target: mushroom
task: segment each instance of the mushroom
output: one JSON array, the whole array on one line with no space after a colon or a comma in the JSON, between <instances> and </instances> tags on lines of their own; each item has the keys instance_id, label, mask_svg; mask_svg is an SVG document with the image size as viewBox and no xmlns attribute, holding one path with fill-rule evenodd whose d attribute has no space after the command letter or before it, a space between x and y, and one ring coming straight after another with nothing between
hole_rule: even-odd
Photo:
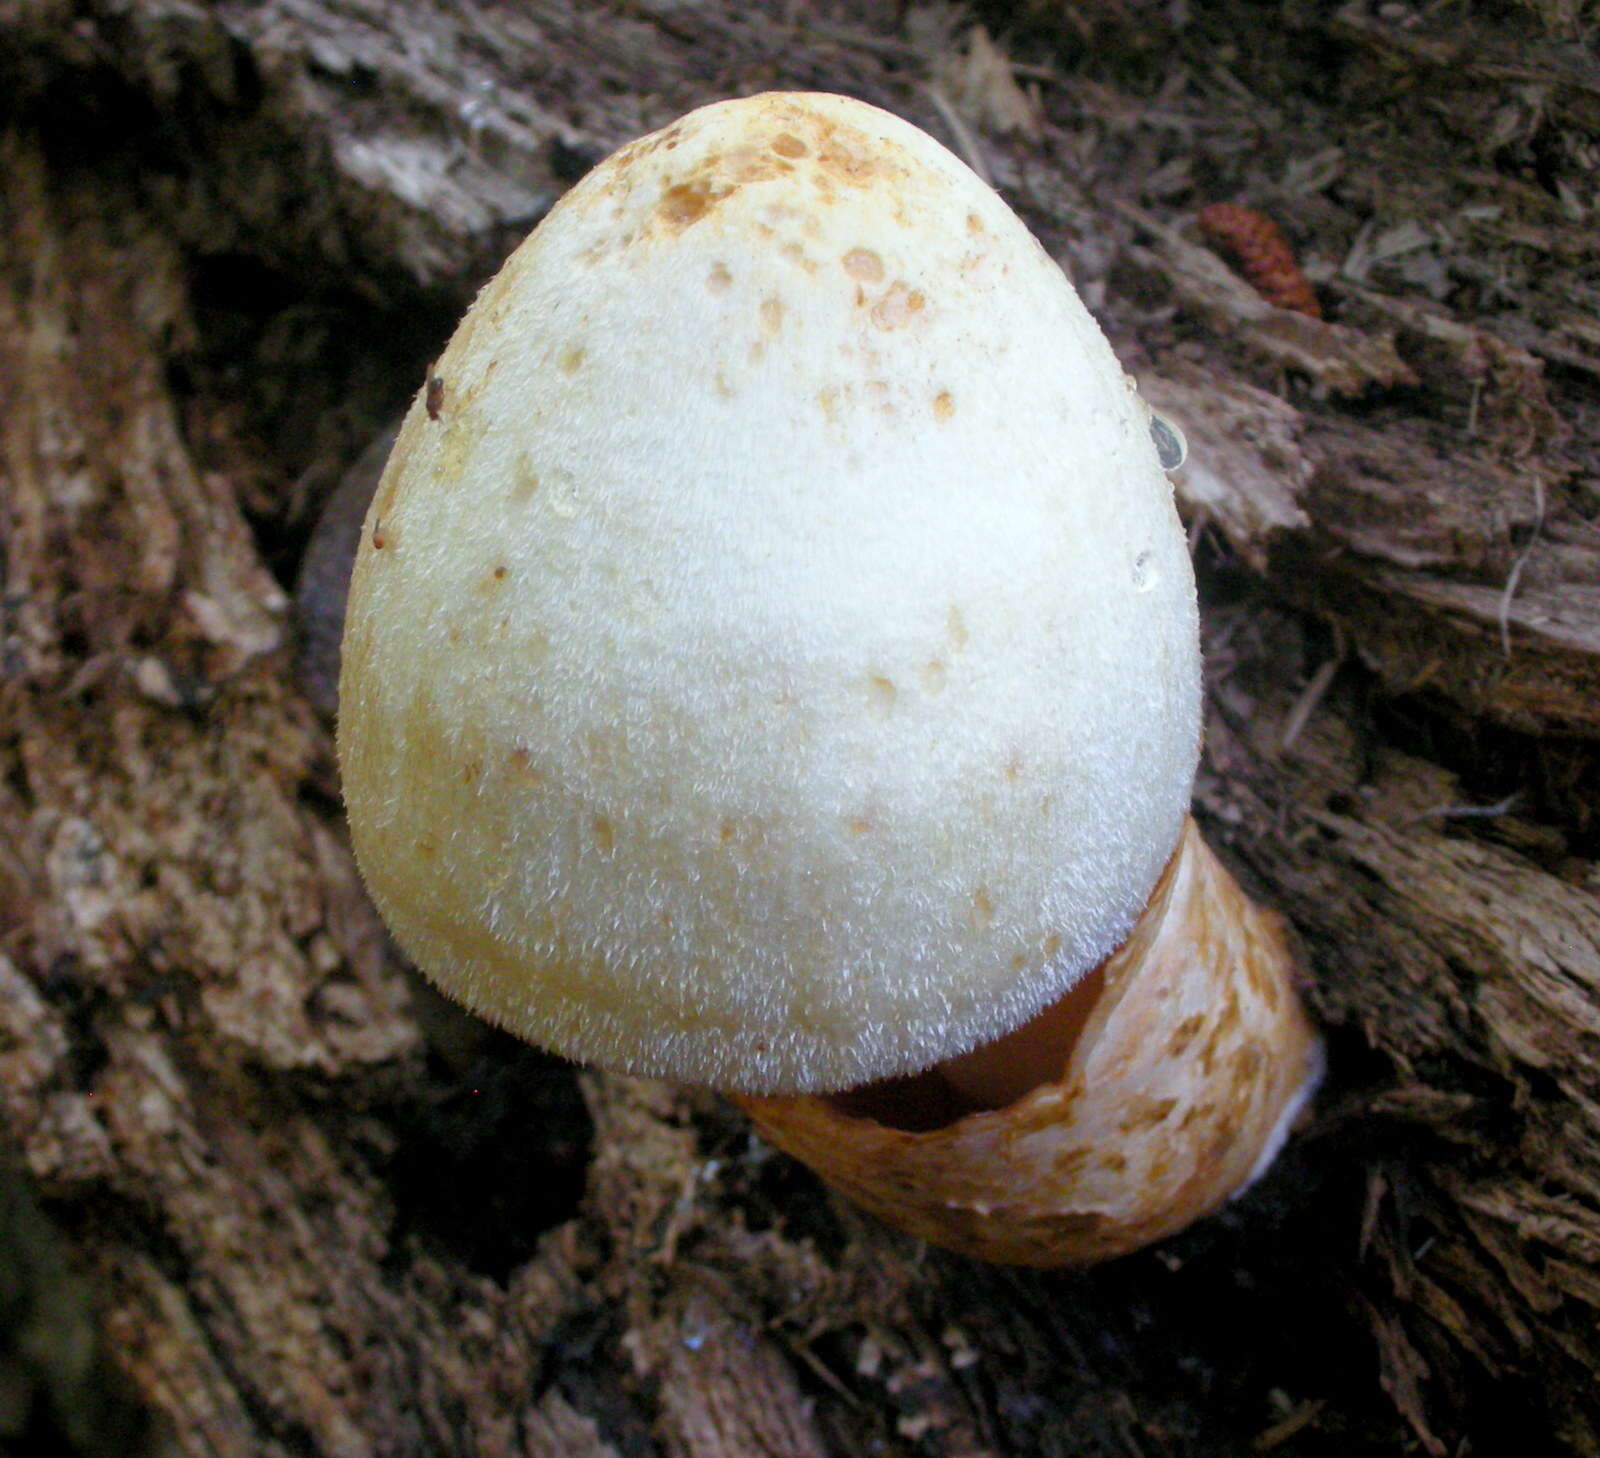
<instances>
[{"instance_id":1,"label":"mushroom","mask_svg":"<svg viewBox=\"0 0 1600 1458\"><path fill-rule=\"evenodd\" d=\"M616 153L572 189L477 298L408 415L368 515L353 579L343 655L339 749L354 848L376 903L404 948L443 989L509 1030L576 1060L738 1094L760 1128L873 1210L931 1240L996 1259L1053 1265L1119 1253L1217 1207L1265 1166L1318 1075L1318 1044L1298 1006L1279 922L1247 903L1186 819L1200 736L1200 671L1193 575L1146 409L1072 287L1017 217L956 158L906 121L837 95L771 94L705 107Z\"/></svg>"}]
</instances>

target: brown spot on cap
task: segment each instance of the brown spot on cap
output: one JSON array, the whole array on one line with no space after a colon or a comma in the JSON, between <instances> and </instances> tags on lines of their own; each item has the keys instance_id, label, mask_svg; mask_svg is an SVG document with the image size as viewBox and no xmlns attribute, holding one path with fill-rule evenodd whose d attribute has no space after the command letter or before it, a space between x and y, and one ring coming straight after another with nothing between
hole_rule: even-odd
<instances>
[{"instance_id":1,"label":"brown spot on cap","mask_svg":"<svg viewBox=\"0 0 1600 1458\"><path fill-rule=\"evenodd\" d=\"M720 294L727 291L731 284L731 274L725 264L718 262L712 265L707 278L707 285L711 292Z\"/></svg>"},{"instance_id":2,"label":"brown spot on cap","mask_svg":"<svg viewBox=\"0 0 1600 1458\"><path fill-rule=\"evenodd\" d=\"M528 453L524 452L519 454L516 461L509 494L512 502L520 505L526 503L539 489L539 476Z\"/></svg>"},{"instance_id":3,"label":"brown spot on cap","mask_svg":"<svg viewBox=\"0 0 1600 1458\"><path fill-rule=\"evenodd\" d=\"M604 815L596 815L593 820L592 828L597 847L603 853L609 854L615 847L615 831L612 821Z\"/></svg>"},{"instance_id":4,"label":"brown spot on cap","mask_svg":"<svg viewBox=\"0 0 1600 1458\"><path fill-rule=\"evenodd\" d=\"M425 397L425 406L428 417L431 421L438 421L441 416L445 395L445 382L441 376L431 376L427 382Z\"/></svg>"},{"instance_id":5,"label":"brown spot on cap","mask_svg":"<svg viewBox=\"0 0 1600 1458\"><path fill-rule=\"evenodd\" d=\"M913 289L903 281L896 281L873 306L869 315L878 327L888 330L900 328L913 319L925 307L925 296L919 291Z\"/></svg>"},{"instance_id":6,"label":"brown spot on cap","mask_svg":"<svg viewBox=\"0 0 1600 1458\"><path fill-rule=\"evenodd\" d=\"M872 139L857 130L832 127L825 138L817 159L821 169L849 185L857 187L869 187L877 177L892 169L887 165L886 148L881 144L875 146Z\"/></svg>"},{"instance_id":7,"label":"brown spot on cap","mask_svg":"<svg viewBox=\"0 0 1600 1458\"><path fill-rule=\"evenodd\" d=\"M862 283L875 283L882 280L885 270L880 256L872 250L858 247L850 250L841 258L844 271L852 278Z\"/></svg>"},{"instance_id":8,"label":"brown spot on cap","mask_svg":"<svg viewBox=\"0 0 1600 1458\"><path fill-rule=\"evenodd\" d=\"M575 374L583 364L586 352L584 348L579 346L572 346L562 352L558 360L558 366L562 373L569 375Z\"/></svg>"},{"instance_id":9,"label":"brown spot on cap","mask_svg":"<svg viewBox=\"0 0 1600 1458\"><path fill-rule=\"evenodd\" d=\"M781 327L784 310L781 300L775 296L769 295L760 302L759 311L763 330L769 335L775 335Z\"/></svg>"},{"instance_id":10,"label":"brown spot on cap","mask_svg":"<svg viewBox=\"0 0 1600 1458\"><path fill-rule=\"evenodd\" d=\"M893 712L898 696L898 691L893 681L883 674L871 674L867 680L868 702L869 711L874 718L885 719Z\"/></svg>"},{"instance_id":11,"label":"brown spot on cap","mask_svg":"<svg viewBox=\"0 0 1600 1458\"><path fill-rule=\"evenodd\" d=\"M674 228L685 228L701 221L725 194L728 190L716 190L704 177L693 181L675 184L665 189L656 207L657 216L666 224Z\"/></svg>"},{"instance_id":12,"label":"brown spot on cap","mask_svg":"<svg viewBox=\"0 0 1600 1458\"><path fill-rule=\"evenodd\" d=\"M934 397L933 412L937 420L944 421L950 419L954 412L955 407L952 395L947 391L942 391Z\"/></svg>"},{"instance_id":13,"label":"brown spot on cap","mask_svg":"<svg viewBox=\"0 0 1600 1458\"><path fill-rule=\"evenodd\" d=\"M798 159L809 155L809 149L800 139L787 132L777 136L771 143L772 150L779 155L791 159Z\"/></svg>"}]
</instances>

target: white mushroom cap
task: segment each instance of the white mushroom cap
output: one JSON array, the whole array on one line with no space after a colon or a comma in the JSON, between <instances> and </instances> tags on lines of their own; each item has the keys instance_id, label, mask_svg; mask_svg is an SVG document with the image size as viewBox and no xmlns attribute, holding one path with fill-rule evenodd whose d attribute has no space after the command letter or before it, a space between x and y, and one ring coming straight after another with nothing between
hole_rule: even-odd
<instances>
[{"instance_id":1,"label":"white mushroom cap","mask_svg":"<svg viewBox=\"0 0 1600 1458\"><path fill-rule=\"evenodd\" d=\"M926 1066L1016 1027L1111 951L1131 926L1175 845L1188 803L1199 735L1199 661L1193 574L1144 408L1072 287L1014 214L956 158L903 120L840 96L774 94L709 106L622 150L577 185L479 296L410 413L368 519L353 585L344 654L340 748L352 833L367 883L400 943L448 992L535 1043L613 1068L753 1092L833 1089Z\"/></svg>"}]
</instances>

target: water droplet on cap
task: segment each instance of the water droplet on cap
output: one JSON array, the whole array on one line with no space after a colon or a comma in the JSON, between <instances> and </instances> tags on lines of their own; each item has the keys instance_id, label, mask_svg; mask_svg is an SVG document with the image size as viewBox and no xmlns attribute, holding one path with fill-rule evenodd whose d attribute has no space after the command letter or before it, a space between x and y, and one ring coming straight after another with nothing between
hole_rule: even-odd
<instances>
[{"instance_id":1,"label":"water droplet on cap","mask_svg":"<svg viewBox=\"0 0 1600 1458\"><path fill-rule=\"evenodd\" d=\"M1149 423L1150 434L1157 450L1159 464L1164 471L1171 472L1181 467L1187 458L1188 450L1186 439L1181 429L1171 420L1152 408Z\"/></svg>"}]
</instances>

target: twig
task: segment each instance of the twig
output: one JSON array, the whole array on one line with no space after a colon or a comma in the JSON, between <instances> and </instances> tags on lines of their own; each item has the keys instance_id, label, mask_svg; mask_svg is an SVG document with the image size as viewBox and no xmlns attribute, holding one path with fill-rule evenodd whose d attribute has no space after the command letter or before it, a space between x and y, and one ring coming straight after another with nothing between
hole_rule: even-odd
<instances>
[{"instance_id":1,"label":"twig","mask_svg":"<svg viewBox=\"0 0 1600 1458\"><path fill-rule=\"evenodd\" d=\"M1532 475L1535 499L1535 519L1528 539L1509 572L1498 606L1497 617L1500 632L1503 656L1509 660L1511 656L1511 645L1509 623L1511 607L1523 572L1530 557L1541 536L1546 514L1546 500L1542 476L1535 471Z\"/></svg>"},{"instance_id":2,"label":"twig","mask_svg":"<svg viewBox=\"0 0 1600 1458\"><path fill-rule=\"evenodd\" d=\"M1343 661L1343 651L1338 651L1315 672L1285 721L1280 740L1280 750L1285 751L1291 748L1331 685L1335 676Z\"/></svg>"},{"instance_id":3,"label":"twig","mask_svg":"<svg viewBox=\"0 0 1600 1458\"><path fill-rule=\"evenodd\" d=\"M1268 1451L1279 1446L1311 1424L1319 1415L1325 1405L1324 1399L1317 1399L1302 1403L1285 1417L1263 1431L1253 1440L1252 1447L1258 1452Z\"/></svg>"},{"instance_id":4,"label":"twig","mask_svg":"<svg viewBox=\"0 0 1600 1458\"><path fill-rule=\"evenodd\" d=\"M957 149L975 174L988 186L994 187L993 177L977 138L939 87L927 84L924 89L951 133Z\"/></svg>"},{"instance_id":5,"label":"twig","mask_svg":"<svg viewBox=\"0 0 1600 1458\"><path fill-rule=\"evenodd\" d=\"M858 48L896 61L922 59L922 53L909 42L833 23L815 16L806 16L799 22L799 35L806 37L815 37L842 46ZM805 6L797 4L793 7L797 14L804 10Z\"/></svg>"},{"instance_id":6,"label":"twig","mask_svg":"<svg viewBox=\"0 0 1600 1458\"><path fill-rule=\"evenodd\" d=\"M1511 812L1521 801L1523 792L1517 791L1492 804L1484 805L1445 804L1428 808L1413 817L1410 823L1418 823L1434 819L1450 819L1497 818Z\"/></svg>"}]
</instances>

